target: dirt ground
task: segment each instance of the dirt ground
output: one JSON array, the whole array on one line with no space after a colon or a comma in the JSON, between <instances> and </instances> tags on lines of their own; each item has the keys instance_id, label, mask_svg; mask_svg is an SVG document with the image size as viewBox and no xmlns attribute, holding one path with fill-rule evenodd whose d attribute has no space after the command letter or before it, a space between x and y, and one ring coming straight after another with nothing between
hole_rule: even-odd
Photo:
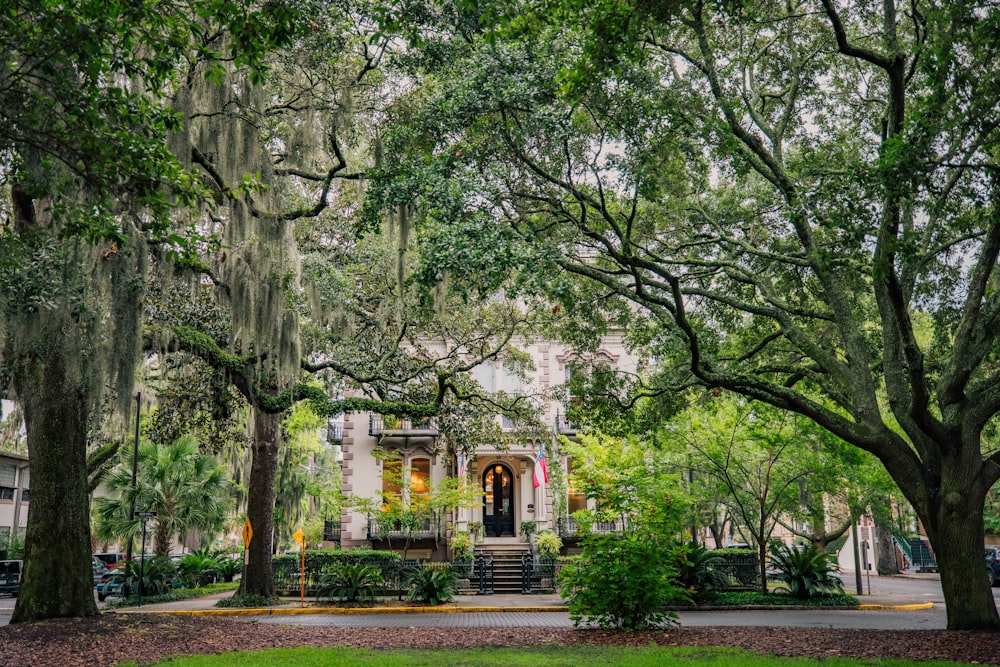
<instances>
[{"instance_id":1,"label":"dirt ground","mask_svg":"<svg viewBox=\"0 0 1000 667\"><path fill-rule=\"evenodd\" d=\"M1000 665L1000 634L961 633L942 631L890 631L796 628L725 627L687 628L653 632L611 632L598 630L526 628L466 629L393 628L376 631L362 628L303 627L251 623L232 618L152 615L142 617L107 614L84 619L55 620L0 628L0 667L108 667L132 660L145 665L171 656L297 646L344 646L370 648L433 648L510 647L544 645L631 645L700 646L713 645L738 647L768 655L859 658L896 658L920 661L935 660Z\"/></svg>"}]
</instances>

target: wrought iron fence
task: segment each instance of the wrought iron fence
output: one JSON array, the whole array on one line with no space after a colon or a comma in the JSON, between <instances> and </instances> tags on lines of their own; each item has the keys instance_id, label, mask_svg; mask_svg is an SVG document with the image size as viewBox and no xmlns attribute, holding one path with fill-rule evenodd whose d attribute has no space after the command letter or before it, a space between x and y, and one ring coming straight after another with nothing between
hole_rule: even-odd
<instances>
[{"instance_id":1,"label":"wrought iron fence","mask_svg":"<svg viewBox=\"0 0 1000 667\"><path fill-rule=\"evenodd\" d=\"M756 554L742 554L724 553L722 562L713 565L718 569L726 573L730 581L729 589L752 589L760 587L760 561Z\"/></svg>"}]
</instances>

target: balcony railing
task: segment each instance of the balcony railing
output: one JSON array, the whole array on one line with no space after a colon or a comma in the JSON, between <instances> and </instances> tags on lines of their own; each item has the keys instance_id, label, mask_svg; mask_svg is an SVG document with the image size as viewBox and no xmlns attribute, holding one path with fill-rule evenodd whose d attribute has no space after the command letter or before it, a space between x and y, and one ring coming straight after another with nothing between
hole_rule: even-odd
<instances>
[{"instance_id":1,"label":"balcony railing","mask_svg":"<svg viewBox=\"0 0 1000 667\"><path fill-rule=\"evenodd\" d=\"M557 434L569 435L576 434L579 430L577 425L570 422L566 415L561 412L557 411L555 418L555 429Z\"/></svg>"},{"instance_id":2,"label":"balcony railing","mask_svg":"<svg viewBox=\"0 0 1000 667\"><path fill-rule=\"evenodd\" d=\"M409 419L389 417L370 414L369 435L374 436L394 436L411 437L415 436L436 437L440 434L433 422L429 420L415 422Z\"/></svg>"},{"instance_id":3,"label":"balcony railing","mask_svg":"<svg viewBox=\"0 0 1000 667\"><path fill-rule=\"evenodd\" d=\"M369 517L368 522L368 533L367 538L371 540L392 539L436 539L441 537L440 520L436 517L427 518L419 521L415 526L404 526L400 520L380 520Z\"/></svg>"},{"instance_id":4,"label":"balcony railing","mask_svg":"<svg viewBox=\"0 0 1000 667\"><path fill-rule=\"evenodd\" d=\"M590 525L589 532L596 534L608 534L621 533L625 531L626 526L623 520L617 519L618 520L604 522L600 521L595 521ZM570 538L579 536L582 532L582 527L578 526L573 516L563 517L557 519L557 531L559 536L563 538Z\"/></svg>"},{"instance_id":5,"label":"balcony railing","mask_svg":"<svg viewBox=\"0 0 1000 667\"><path fill-rule=\"evenodd\" d=\"M335 521L325 520L322 539L324 541L341 542L341 525L339 521Z\"/></svg>"},{"instance_id":6,"label":"balcony railing","mask_svg":"<svg viewBox=\"0 0 1000 667\"><path fill-rule=\"evenodd\" d=\"M343 442L343 434L344 426L343 422L335 421L330 420L327 425L327 442L331 444L339 444Z\"/></svg>"}]
</instances>

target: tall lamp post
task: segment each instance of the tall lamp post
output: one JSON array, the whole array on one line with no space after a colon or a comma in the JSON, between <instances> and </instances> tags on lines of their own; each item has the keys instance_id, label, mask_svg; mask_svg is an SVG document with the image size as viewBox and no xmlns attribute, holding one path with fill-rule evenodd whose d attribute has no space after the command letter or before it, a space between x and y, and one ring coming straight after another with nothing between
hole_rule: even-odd
<instances>
[{"instance_id":1,"label":"tall lamp post","mask_svg":"<svg viewBox=\"0 0 1000 667\"><path fill-rule=\"evenodd\" d=\"M145 567L145 552L147 525L149 519L157 516L157 512L146 511L136 513L142 524L142 551L140 555L138 590L138 601L137 606L141 607L143 588L143 582Z\"/></svg>"},{"instance_id":2,"label":"tall lamp post","mask_svg":"<svg viewBox=\"0 0 1000 667\"><path fill-rule=\"evenodd\" d=\"M133 452L131 483L132 497L130 507L130 514L129 519L130 525L135 519L135 498L137 482L137 475L138 455L140 428L140 410L141 392L137 392L135 399L136 403L135 434ZM132 550L133 542L131 538L126 545L126 561L132 561Z\"/></svg>"}]
</instances>

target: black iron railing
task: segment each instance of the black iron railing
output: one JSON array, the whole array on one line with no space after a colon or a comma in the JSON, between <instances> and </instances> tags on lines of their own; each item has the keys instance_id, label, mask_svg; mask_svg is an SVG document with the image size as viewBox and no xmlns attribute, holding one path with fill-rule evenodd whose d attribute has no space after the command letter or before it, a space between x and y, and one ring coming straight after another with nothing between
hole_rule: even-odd
<instances>
[{"instance_id":1,"label":"black iron railing","mask_svg":"<svg viewBox=\"0 0 1000 667\"><path fill-rule=\"evenodd\" d=\"M411 525L405 525L400 519L390 520L368 517L368 540L385 539L430 539L441 537L440 520L436 517L422 519Z\"/></svg>"},{"instance_id":2,"label":"black iron railing","mask_svg":"<svg viewBox=\"0 0 1000 667\"><path fill-rule=\"evenodd\" d=\"M374 436L386 435L392 433L432 436L436 437L440 433L431 420L417 422L407 419L371 414L369 424L369 435Z\"/></svg>"},{"instance_id":3,"label":"black iron railing","mask_svg":"<svg viewBox=\"0 0 1000 667\"><path fill-rule=\"evenodd\" d=\"M557 411L555 417L555 429L557 434L574 434L578 432L578 426L570 422L566 415L559 411Z\"/></svg>"}]
</instances>

